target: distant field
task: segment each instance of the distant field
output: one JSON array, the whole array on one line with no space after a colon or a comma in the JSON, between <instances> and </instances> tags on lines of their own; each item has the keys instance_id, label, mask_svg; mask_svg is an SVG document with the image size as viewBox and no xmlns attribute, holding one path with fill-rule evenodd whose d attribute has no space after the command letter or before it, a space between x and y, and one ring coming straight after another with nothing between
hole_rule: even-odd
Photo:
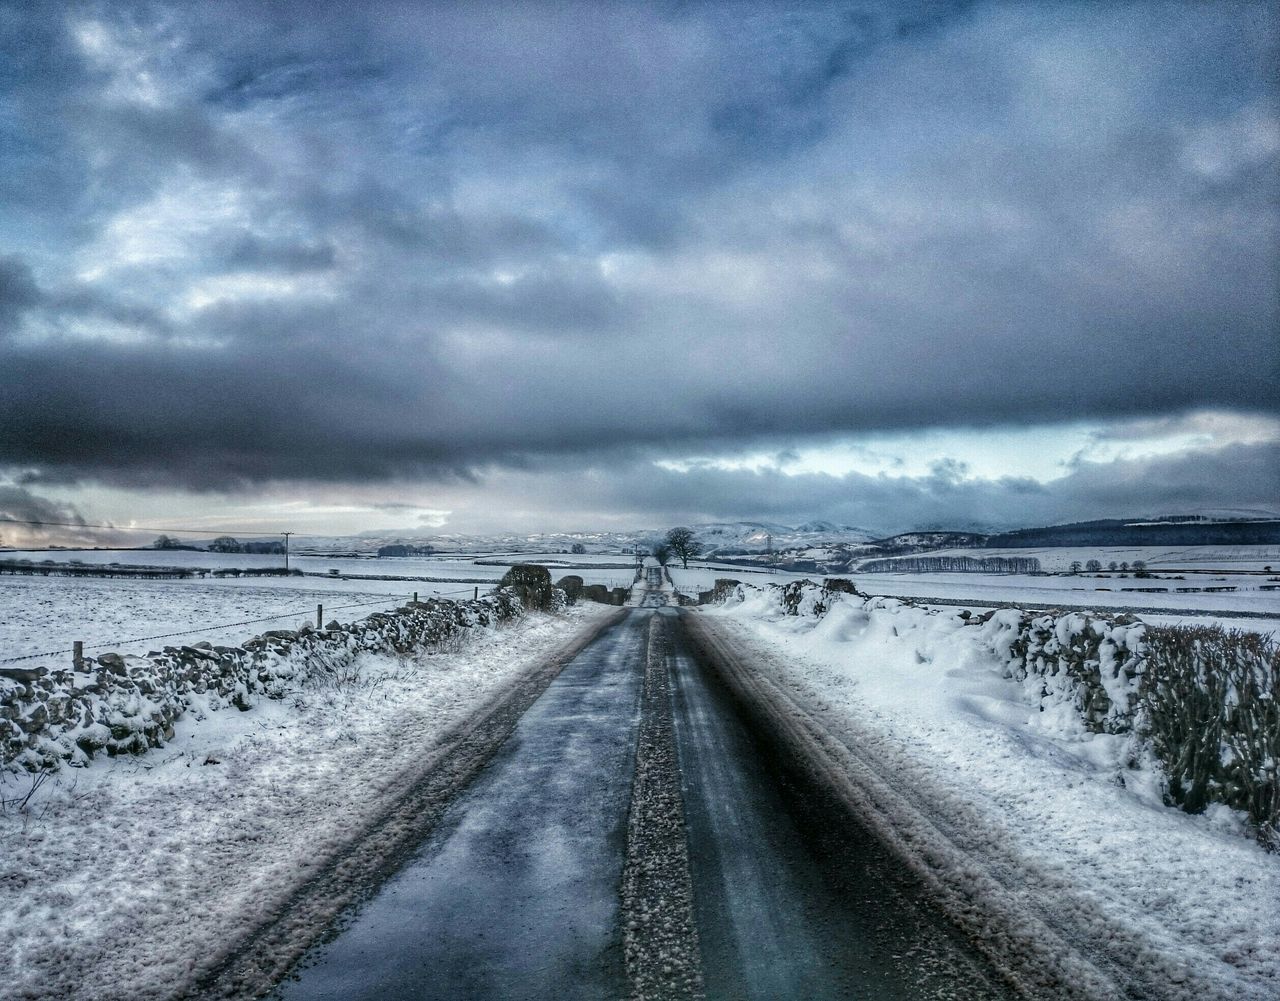
<instances>
[{"instance_id":1,"label":"distant field","mask_svg":"<svg viewBox=\"0 0 1280 1001\"><path fill-rule=\"evenodd\" d=\"M460 555L436 555L424 557L334 557L294 554L289 557L289 566L309 574L325 574L391 577L424 577L475 582L498 581L513 563L536 562L548 567L555 578L571 572L584 577L587 583L629 584L633 576L630 569L632 558L624 555L514 554L487 553ZM278 568L284 565L283 555L228 554L180 550L68 550L34 551L0 550L0 557L7 559L29 559L37 563L47 561L62 563L77 561L86 564L106 565L111 563L217 569Z\"/></svg>"},{"instance_id":2,"label":"distant field","mask_svg":"<svg viewBox=\"0 0 1280 1001\"><path fill-rule=\"evenodd\" d=\"M1280 546L1183 546L1177 547L1135 546L1131 547L1062 547L997 549L975 548L939 550L915 554L921 557L956 557L963 556L976 558L1013 557L1033 557L1040 560L1042 569L1049 572L1066 572L1074 560L1083 564L1095 558L1105 566L1112 562L1132 564L1136 560L1145 561L1151 571L1166 568L1217 569L1261 571L1268 564L1280 570ZM867 559L895 558L874 556Z\"/></svg>"},{"instance_id":3,"label":"distant field","mask_svg":"<svg viewBox=\"0 0 1280 1001\"><path fill-rule=\"evenodd\" d=\"M284 565L284 555L228 554L181 550L55 550L51 551L2 551L0 555L7 559L30 559L34 562L51 561L59 563L77 561L87 564L118 564L210 568L278 568ZM474 557L415 557L395 558L331 557L291 554L289 566L310 573L327 573L334 568L341 573L384 576L411 575L451 577L501 577L503 570L492 567L478 567L473 564Z\"/></svg>"},{"instance_id":4,"label":"distant field","mask_svg":"<svg viewBox=\"0 0 1280 1001\"><path fill-rule=\"evenodd\" d=\"M0 575L0 659L69 648L73 640L84 640L87 653L107 651L143 653L165 643L238 642L266 629L293 627L314 619L316 603L324 603L327 618L353 619L407 600L412 593L461 597L493 587L512 562L540 562L557 578L574 573L589 583L628 587L633 577L625 554L488 554L393 558L332 558L303 555L291 556L291 566L324 576L166 580L157 581ZM1176 550L1149 548L1091 550L952 550L950 554L1036 556L1048 568L1066 568L1073 559L1127 562L1143 558L1158 575L1162 567L1220 569L1221 573L1188 575L1187 581L1086 576L1026 576L995 574L935 573L852 574L859 588L876 595L961 600L980 608L986 603L1017 603L1037 606L1080 605L1105 610L1152 607L1216 616L1228 621L1243 612L1275 619L1233 620L1250 628L1280 628L1280 591L1262 591L1266 577L1232 572L1280 564L1280 547L1200 547ZM281 556L149 551L98 551L4 552L4 557L93 564L122 563L216 568L279 567ZM822 575L780 572L699 561L684 570L677 564L670 569L676 586L690 595L710 588L718 577L731 577L760 584ZM1175 587L1231 586L1237 590L1226 593L1175 593ZM1123 592L1123 587L1168 587L1168 593ZM154 642L141 638L174 631L186 635ZM268 622L230 626L224 624L280 615ZM399 581L392 577L430 577L436 580ZM359 608L337 611L339 605L360 604ZM344 573L368 579L341 579Z\"/></svg>"},{"instance_id":5,"label":"distant field","mask_svg":"<svg viewBox=\"0 0 1280 1001\"><path fill-rule=\"evenodd\" d=\"M859 588L873 594L906 597L933 597L981 602L985 600L1048 607L1056 604L1089 606L1100 609L1115 609L1153 607L1229 614L1233 612L1272 613L1280 617L1280 592L1260 590L1266 579L1226 573L1181 581L1114 578L957 573L905 573L901 574L855 574L850 577ZM1178 593L1174 588L1185 587L1235 587L1236 591L1221 593L1206 592ZM1141 588L1166 587L1169 591L1154 593L1123 588Z\"/></svg>"},{"instance_id":6,"label":"distant field","mask_svg":"<svg viewBox=\"0 0 1280 1001\"><path fill-rule=\"evenodd\" d=\"M1034 606L1076 605L1105 610L1152 607L1221 616L1272 615L1280 622L1280 591L1266 591L1267 576L1238 572L1260 568L1270 558L1257 547L1242 547L1199 554L1200 559L1187 558L1185 550L1156 550L1151 547L1125 550L951 550L946 555L1012 555L1039 557L1044 565L1054 565L1065 552L1062 570L1081 555L1107 563L1147 559L1157 578L1146 579L1107 573L1102 575L1028 575L965 573L854 573L847 575L860 589L871 594L895 597L932 598L972 602L974 607L983 607L983 602L1023 604ZM822 573L769 573L742 567L697 563L686 571L674 566L670 572L678 588L691 593L709 589L717 577L735 578L757 584L805 578L821 579ZM1151 557L1157 553L1166 554L1170 566L1205 569L1224 567L1221 572L1187 574L1185 580L1161 579L1161 564ZM1235 587L1235 591L1177 593L1177 588ZM1167 588L1155 593L1124 588Z\"/></svg>"},{"instance_id":7,"label":"distant field","mask_svg":"<svg viewBox=\"0 0 1280 1001\"><path fill-rule=\"evenodd\" d=\"M506 572L507 565L477 565L472 557L345 558L291 556L290 566L327 576L254 577L153 580L14 576L0 573L0 659L69 648L74 640L84 641L86 654L101 652L144 653L163 644L191 643L204 639L217 643L237 643L267 629L292 628L314 620L316 603L326 605L325 619L339 606L360 603L361 607L333 612L343 622L408 601L411 595L465 597L490 590ZM112 563L215 568L282 567L282 556L149 551L103 551L3 552L3 557L94 564ZM623 557L588 557L582 570L549 565L553 579L573 572L589 583L628 585L633 577L628 570L593 568L590 563L619 562ZM270 616L282 616L267 622L221 628L212 627ZM187 635L157 642L137 638L182 631ZM345 579L328 576L331 569L372 579ZM435 581L376 579L406 576L434 577ZM512 561L532 559L528 554L517 554Z\"/></svg>"}]
</instances>

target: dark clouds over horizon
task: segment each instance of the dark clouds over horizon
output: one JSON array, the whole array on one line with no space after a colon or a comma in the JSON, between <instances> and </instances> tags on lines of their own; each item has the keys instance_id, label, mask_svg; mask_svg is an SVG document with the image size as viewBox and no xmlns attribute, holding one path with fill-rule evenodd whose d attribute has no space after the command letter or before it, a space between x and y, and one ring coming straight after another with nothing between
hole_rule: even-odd
<instances>
[{"instance_id":1,"label":"dark clouds over horizon","mask_svg":"<svg viewBox=\"0 0 1280 1001\"><path fill-rule=\"evenodd\" d=\"M1266 4L516 5L0 4L0 471L29 486L252 491L266 484L481 483L496 470L546 471L596 465L625 482L665 484L644 509L670 511L700 477L651 476L652 459L766 440L948 427L980 429L1137 420L1208 410L1275 415L1280 317L1276 20ZM855 497L892 508L869 483L846 481L837 499L815 478L746 487L721 474L702 494L824 515ZM1074 473L1079 499L1057 480L1058 508L1109 513L1118 481ZM1189 491L1226 504L1232 495L1191 452L1183 476L1160 479L1171 504ZM1275 450L1257 443L1243 465L1274 471ZM922 513L932 487L914 486Z\"/></svg>"}]
</instances>

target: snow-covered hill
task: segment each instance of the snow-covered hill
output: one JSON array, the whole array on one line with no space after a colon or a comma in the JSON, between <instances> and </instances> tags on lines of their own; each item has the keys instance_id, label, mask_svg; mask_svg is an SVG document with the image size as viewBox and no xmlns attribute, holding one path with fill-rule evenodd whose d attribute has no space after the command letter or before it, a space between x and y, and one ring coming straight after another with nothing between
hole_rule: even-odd
<instances>
[{"instance_id":1,"label":"snow-covered hill","mask_svg":"<svg viewBox=\"0 0 1280 1001\"><path fill-rule=\"evenodd\" d=\"M708 555L743 555L767 552L770 548L775 552L786 550L866 543L876 538L876 534L864 529L821 521L808 522L795 527L775 523L742 521L693 525L692 529Z\"/></svg>"}]
</instances>

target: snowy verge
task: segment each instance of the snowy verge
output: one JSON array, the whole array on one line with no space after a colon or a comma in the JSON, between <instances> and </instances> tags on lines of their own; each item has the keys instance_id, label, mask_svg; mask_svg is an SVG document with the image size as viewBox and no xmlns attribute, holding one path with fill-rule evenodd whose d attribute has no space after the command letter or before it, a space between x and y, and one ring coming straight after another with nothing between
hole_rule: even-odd
<instances>
[{"instance_id":1,"label":"snowy verge","mask_svg":"<svg viewBox=\"0 0 1280 1001\"><path fill-rule=\"evenodd\" d=\"M0 969L0 998L103 999L172 997L213 954L259 925L293 891L359 838L365 827L404 792L406 782L446 731L465 724L480 707L561 649L575 634L613 614L614 609L582 604L553 617L533 613L502 629L476 630L463 650L406 657L362 653L337 675L320 679L280 701L255 696L252 711L183 716L167 746L139 757L95 758L82 768L53 774L21 811L12 805L0 816ZM0 794L8 801L25 794L35 778L10 774L0 781Z\"/></svg>"},{"instance_id":2,"label":"snowy verge","mask_svg":"<svg viewBox=\"0 0 1280 1001\"><path fill-rule=\"evenodd\" d=\"M958 613L802 587L791 615L778 591L745 590L727 604L700 612L741 646L750 661L813 720L879 776L876 809L903 812L887 820L903 850L947 866L952 884L983 907L997 898L1028 927L1051 929L1079 960L1096 954L1099 982L1140 984L1148 997L1272 998L1280 994L1280 912L1270 903L1280 898L1280 858L1248 840L1242 815L1219 805L1195 817L1163 805L1161 771L1132 734L1114 725L1131 694L1137 626L1125 623L1092 632L1093 664L1104 663L1106 701L1086 699L1067 673L1039 674L1033 662L1079 639L1073 630L1058 638L1051 623L1042 623L1040 651L1013 648L1024 632L992 618L974 625ZM914 820L903 820L909 802Z\"/></svg>"},{"instance_id":3,"label":"snowy verge","mask_svg":"<svg viewBox=\"0 0 1280 1001\"><path fill-rule=\"evenodd\" d=\"M1245 812L1251 830L1262 844L1280 851L1280 645L1271 633L1179 623L1150 626L1131 615L1103 616L1093 613L1002 608L976 616L966 609L947 615L925 603L909 602L915 625L964 629L955 637L996 658L1004 677L1020 682L1045 716L1070 729L1083 725L1089 732L1130 736L1128 766L1134 769L1153 752L1162 768L1164 799L1196 814L1218 803ZM866 624L873 613L905 607L898 599L869 598L844 578L827 578L821 586L805 580L759 589L724 580L712 599L762 602L787 616L821 619L834 610L837 616L825 628L838 630Z\"/></svg>"}]
</instances>

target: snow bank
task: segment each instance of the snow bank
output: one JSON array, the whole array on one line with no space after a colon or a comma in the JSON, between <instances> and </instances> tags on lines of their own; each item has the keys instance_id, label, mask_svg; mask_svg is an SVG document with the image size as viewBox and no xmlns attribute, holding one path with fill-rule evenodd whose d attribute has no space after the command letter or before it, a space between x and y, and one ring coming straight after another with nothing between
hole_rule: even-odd
<instances>
[{"instance_id":1,"label":"snow bank","mask_svg":"<svg viewBox=\"0 0 1280 1001\"><path fill-rule=\"evenodd\" d=\"M373 653L403 655L458 643L463 633L512 619L523 613L516 593L501 589L491 597L461 602L436 599L408 604L396 611L375 613L351 624L329 623L324 629L272 630L237 647L202 644L174 647L141 658L108 653L83 660L84 671L0 668L0 771L36 771L83 765L100 750L112 755L142 753L173 738L175 722L195 706L203 713L231 706L246 711L257 693L277 701L317 676L330 676L350 665L360 655ZM563 607L563 592L556 591L558 608Z\"/></svg>"},{"instance_id":2,"label":"snow bank","mask_svg":"<svg viewBox=\"0 0 1280 1001\"><path fill-rule=\"evenodd\" d=\"M1166 806L1167 778L1142 730L1138 700L1151 663L1147 655L1151 628L1135 621L1078 615L1034 615L1010 609L979 616L805 584L761 589L745 586L727 589L726 602L705 612L735 631L784 688L830 727L847 727L857 746L887 762L888 774L908 776L924 801L936 804L952 820L930 822L939 831L952 821L998 832L961 838L994 855L1008 850L1026 870L1011 882L1028 903L1088 928L1088 912L1103 916L1098 935L1111 925L1143 944L1148 982L1165 985L1152 996L1192 996L1191 981L1213 985L1208 996L1263 999L1280 996L1280 908L1280 857L1251 841L1244 813L1214 804L1197 817ZM1061 886L1037 901L1035 886L1054 886ZM981 862L966 848L964 866Z\"/></svg>"},{"instance_id":3,"label":"snow bank","mask_svg":"<svg viewBox=\"0 0 1280 1001\"><path fill-rule=\"evenodd\" d=\"M829 578L821 586L804 580L760 589L747 584L722 589L723 600L742 614L767 619L796 618L835 651L844 643L875 639L910 650L920 664L932 661L937 644L959 645L973 658L985 658L991 670L1018 684L1043 717L1043 722L1056 732L1132 733L1141 677L1145 664L1142 639L1148 627L1131 617L1099 618L1079 613L1037 614L1015 609L993 610L981 616L915 605L898 599L866 596L842 578Z\"/></svg>"},{"instance_id":4,"label":"snow bank","mask_svg":"<svg viewBox=\"0 0 1280 1001\"><path fill-rule=\"evenodd\" d=\"M904 627L921 634L945 631L952 622L968 628L954 640L995 658L1002 676L1021 685L1028 700L1038 705L1041 724L1063 734L1077 730L1132 737L1131 759L1153 750L1163 768L1165 801L1197 814L1215 802L1243 811L1262 844L1280 850L1280 647L1271 636L1213 626L1148 625L1127 614L1109 618L1079 613L1047 613L1005 608L974 617L968 610L955 613L863 594L844 578L828 578L821 586L806 580L759 589L726 581L718 591L720 599L745 604L753 593L758 613L821 619L834 610L840 622L894 612L894 637ZM845 627L833 624L817 631L824 635Z\"/></svg>"}]
</instances>

